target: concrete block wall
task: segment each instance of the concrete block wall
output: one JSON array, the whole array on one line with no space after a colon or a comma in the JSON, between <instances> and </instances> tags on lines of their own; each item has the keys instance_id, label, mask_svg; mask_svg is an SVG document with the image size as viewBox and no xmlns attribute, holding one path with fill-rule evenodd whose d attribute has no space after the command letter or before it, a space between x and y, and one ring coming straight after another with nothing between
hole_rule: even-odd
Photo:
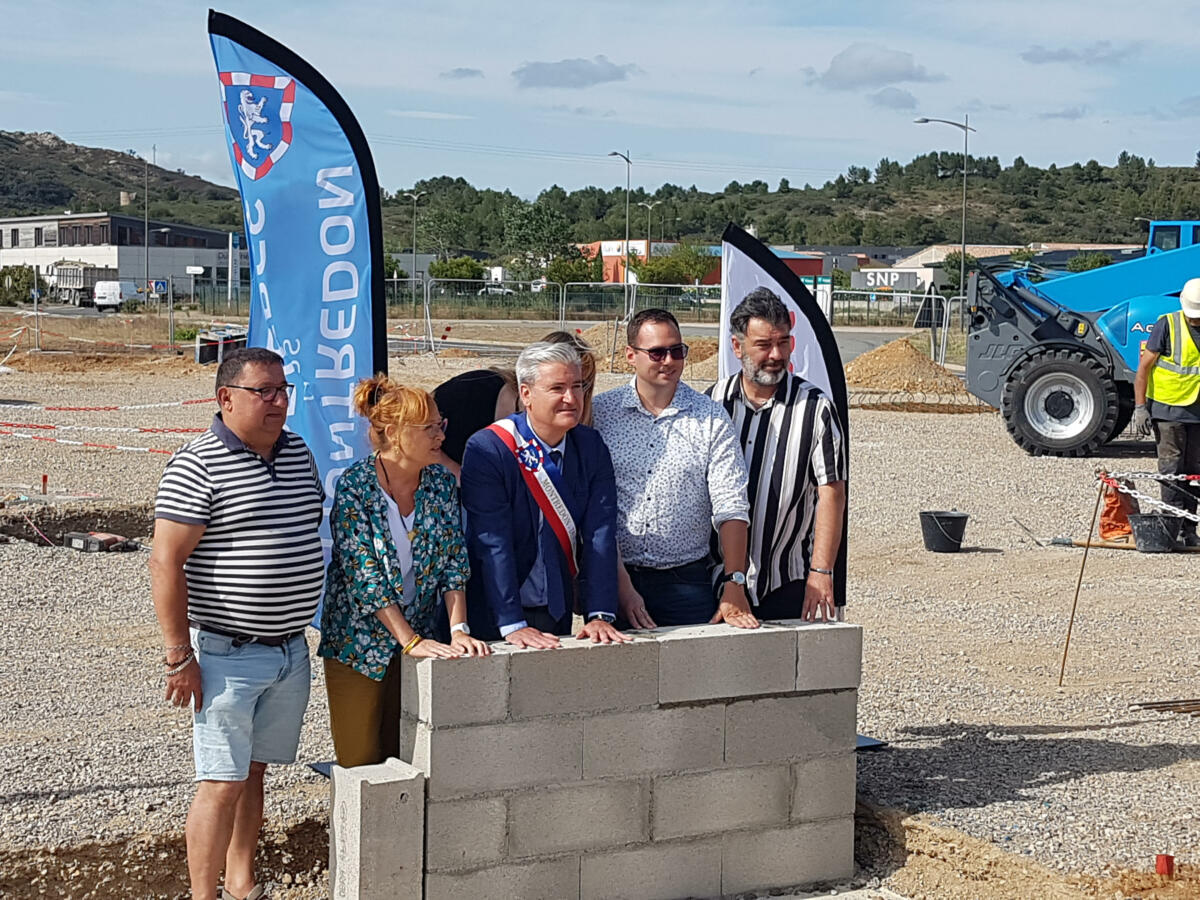
<instances>
[{"instance_id":1,"label":"concrete block wall","mask_svg":"<svg viewBox=\"0 0 1200 900\"><path fill-rule=\"evenodd\" d=\"M786 622L747 632L724 625L656 629L625 645L605 646L564 639L561 651L525 651L498 644L489 659L404 660L402 687L402 752L424 777L424 896L431 899L492 896L605 898L710 897L844 878L853 872L856 706L863 634L857 625Z\"/></svg>"}]
</instances>

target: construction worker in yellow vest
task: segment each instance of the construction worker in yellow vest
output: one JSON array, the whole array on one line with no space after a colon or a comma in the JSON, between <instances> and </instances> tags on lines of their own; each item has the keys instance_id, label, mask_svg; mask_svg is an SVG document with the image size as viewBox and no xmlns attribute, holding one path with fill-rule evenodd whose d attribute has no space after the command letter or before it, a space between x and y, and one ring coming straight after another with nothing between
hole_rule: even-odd
<instances>
[{"instance_id":1,"label":"construction worker in yellow vest","mask_svg":"<svg viewBox=\"0 0 1200 900\"><path fill-rule=\"evenodd\" d=\"M1144 436L1153 432L1157 443L1158 471L1162 474L1200 474L1200 277L1185 282L1180 294L1180 310L1159 317L1143 347L1134 384L1135 408L1132 422L1137 433ZM1200 483L1163 481L1161 485L1161 500L1192 513L1196 512ZM1184 519L1181 537L1187 547L1200 546L1196 522Z\"/></svg>"}]
</instances>

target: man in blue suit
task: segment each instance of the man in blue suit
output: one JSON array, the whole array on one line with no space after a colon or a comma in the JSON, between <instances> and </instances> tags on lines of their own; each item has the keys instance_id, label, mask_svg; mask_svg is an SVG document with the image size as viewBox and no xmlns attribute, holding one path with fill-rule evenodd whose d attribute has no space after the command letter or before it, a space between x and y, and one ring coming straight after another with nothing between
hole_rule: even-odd
<instances>
[{"instance_id":1,"label":"man in blue suit","mask_svg":"<svg viewBox=\"0 0 1200 900\"><path fill-rule=\"evenodd\" d=\"M576 589L587 621L577 638L602 643L630 641L614 627L617 595L616 490L611 456L596 430L579 424L584 391L578 353L568 344L537 343L525 349L518 358L516 369L520 396L525 410L473 435L467 443L462 463L461 492L472 577L467 589L473 625L484 640L498 635L517 647L550 648L559 646L558 636L570 633Z\"/></svg>"}]
</instances>

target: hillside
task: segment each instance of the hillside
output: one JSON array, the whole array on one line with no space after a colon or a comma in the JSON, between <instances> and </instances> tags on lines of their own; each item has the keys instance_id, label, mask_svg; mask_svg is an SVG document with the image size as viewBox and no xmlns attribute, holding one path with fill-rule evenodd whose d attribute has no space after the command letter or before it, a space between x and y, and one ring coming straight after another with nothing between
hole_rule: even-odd
<instances>
[{"instance_id":1,"label":"hillside","mask_svg":"<svg viewBox=\"0 0 1200 900\"><path fill-rule=\"evenodd\" d=\"M732 182L718 193L666 183L651 193L635 188L632 201L662 201L652 212L652 235L714 242L729 221L757 227L760 237L771 243L914 245L959 240L963 155L935 151L903 163L882 158L873 168L855 165L823 186ZM1143 241L1145 232L1135 218L1200 218L1200 168L1158 167L1153 161L1124 151L1111 167L1093 161L1043 169L1028 165L1020 156L1005 166L995 157L969 157L968 241L979 243L1025 243L1036 240ZM418 215L418 247L450 256L463 247L499 255L520 250L547 257L565 242L611 239L624 233L625 197L623 187L587 187L569 192L552 184L531 204L506 191L476 188L463 179L443 176L383 190L384 234L389 249L400 250L411 244L412 206L403 191L426 191ZM76 146L51 135L0 132L0 214L72 210L118 209L120 190L139 192L129 211L141 212L143 161L117 151ZM231 229L242 225L235 191L195 177L150 166L151 217ZM645 211L634 205L632 237L645 237Z\"/></svg>"},{"instance_id":2,"label":"hillside","mask_svg":"<svg viewBox=\"0 0 1200 900\"><path fill-rule=\"evenodd\" d=\"M146 166L140 158L121 151L77 146L48 133L0 132L0 215L58 212L67 209L77 212L105 211L142 215ZM227 229L241 228L240 207L235 190L210 183L201 178L149 165L150 218ZM123 209L119 204L122 190L136 195L131 204Z\"/></svg>"}]
</instances>

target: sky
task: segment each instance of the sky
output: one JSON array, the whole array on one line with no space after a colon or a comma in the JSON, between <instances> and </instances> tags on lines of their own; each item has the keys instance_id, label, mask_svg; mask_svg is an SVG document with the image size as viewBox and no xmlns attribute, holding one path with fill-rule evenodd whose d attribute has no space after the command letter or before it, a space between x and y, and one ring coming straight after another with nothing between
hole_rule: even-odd
<instances>
[{"instance_id":1,"label":"sky","mask_svg":"<svg viewBox=\"0 0 1200 900\"><path fill-rule=\"evenodd\" d=\"M665 182L717 191L733 180L822 184L852 165L874 166L882 156L903 162L929 150L961 150L963 132L948 125L912 123L916 116L971 121L971 155L996 156L1007 166L1017 154L1039 167L1095 159L1110 166L1123 148L1164 165L1192 165L1200 148L1200 88L1191 69L1200 3L994 0L979 4L918 0L811 2L796 0L611 0L600 3L529 0L501 3L438 0L309 2L301 0L228 1L221 9L279 40L319 70L345 98L368 136L382 185L392 192L437 175L461 176L479 187L507 188L530 200L548 186L624 185L625 163L607 153L618 149L632 157L632 182L652 190ZM224 139L204 3L130 0L0 0L5 49L0 88L0 130L49 131L76 143L127 150L228 186L234 183Z\"/></svg>"}]
</instances>

